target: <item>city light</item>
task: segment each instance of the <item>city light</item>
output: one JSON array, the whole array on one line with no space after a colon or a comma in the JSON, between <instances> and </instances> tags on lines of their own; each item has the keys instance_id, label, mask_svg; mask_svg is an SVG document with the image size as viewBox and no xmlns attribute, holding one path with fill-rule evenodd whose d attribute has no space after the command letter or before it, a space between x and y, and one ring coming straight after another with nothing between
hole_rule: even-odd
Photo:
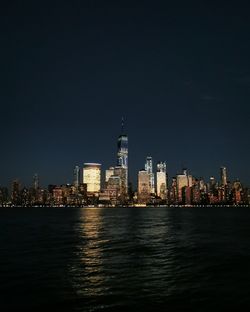
<instances>
[{"instance_id":1,"label":"city light","mask_svg":"<svg viewBox=\"0 0 250 312\"><path fill-rule=\"evenodd\" d=\"M220 170L220 181L216 181L212 175L207 183L203 178L196 178L185 168L175 176L170 179L168 174L166 161L158 161L155 168L152 156L147 156L144 169L138 171L137 189L132 189L131 184L128 183L129 179L128 148L128 137L124 131L124 122L122 119L122 126L121 133L118 137L117 146L117 163L105 170L105 176L103 185L101 180L102 166L100 163L84 163L81 171L80 165L76 165L73 170L73 179L72 184L54 185L49 185L47 189L41 187L38 174L34 174L33 180L33 184L30 188L22 187L20 181L15 179L12 184L10 192L6 187L0 187L0 206L5 207L19 206L22 207L33 206L86 207L107 207L128 206L132 207L151 206L178 206L183 207L202 206L249 206L250 202L250 189L243 186L239 180L233 181L228 180L227 167L221 166ZM82 171L82 179L80 174Z\"/></svg>"}]
</instances>

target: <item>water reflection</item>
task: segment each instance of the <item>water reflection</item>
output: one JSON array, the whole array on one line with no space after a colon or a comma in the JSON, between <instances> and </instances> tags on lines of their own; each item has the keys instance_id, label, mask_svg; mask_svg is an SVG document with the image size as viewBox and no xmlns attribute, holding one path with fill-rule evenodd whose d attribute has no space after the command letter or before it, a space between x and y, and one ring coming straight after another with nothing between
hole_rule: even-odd
<instances>
[{"instance_id":1,"label":"water reflection","mask_svg":"<svg viewBox=\"0 0 250 312\"><path fill-rule=\"evenodd\" d=\"M109 311L212 311L237 310L245 304L250 311L249 289L250 273L250 250L249 246L250 226L250 210L226 209L160 209L149 208L145 209L83 209L55 208L21 211L13 209L1 211L0 226L2 230L1 261L1 269L3 306L1 311L14 311L18 310L39 311L53 310L58 311Z\"/></svg>"},{"instance_id":2,"label":"water reflection","mask_svg":"<svg viewBox=\"0 0 250 312\"><path fill-rule=\"evenodd\" d=\"M70 269L72 277L73 286L77 294L83 296L95 296L102 293L104 280L103 265L103 246L106 241L102 239L103 223L101 209L83 209L79 217L79 221L75 227L75 229L77 236L78 242L76 249L74 262Z\"/></svg>"},{"instance_id":3,"label":"water reflection","mask_svg":"<svg viewBox=\"0 0 250 312\"><path fill-rule=\"evenodd\" d=\"M160 303L187 286L190 282L190 272L189 268L197 265L192 253L193 245L189 230L183 230L189 216L178 216L174 210L148 209L120 209L85 209L79 210L78 220L75 224L75 231L77 238L76 249L70 270L71 281L75 292L80 300L89 301L88 305L96 304L100 307L110 308L125 303L131 306L144 303L146 297L149 304L156 302ZM179 283L179 287L175 286Z\"/></svg>"}]
</instances>

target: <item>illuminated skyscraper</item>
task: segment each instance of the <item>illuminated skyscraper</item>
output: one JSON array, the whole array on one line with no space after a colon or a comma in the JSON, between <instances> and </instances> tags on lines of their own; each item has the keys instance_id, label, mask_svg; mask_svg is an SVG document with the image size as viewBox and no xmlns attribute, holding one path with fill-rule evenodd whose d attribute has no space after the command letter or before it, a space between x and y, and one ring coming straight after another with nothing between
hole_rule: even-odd
<instances>
[{"instance_id":1,"label":"illuminated skyscraper","mask_svg":"<svg viewBox=\"0 0 250 312\"><path fill-rule=\"evenodd\" d=\"M39 187L39 178L37 172L35 175L34 173L33 182L33 186L36 191Z\"/></svg>"},{"instance_id":2,"label":"illuminated skyscraper","mask_svg":"<svg viewBox=\"0 0 250 312\"><path fill-rule=\"evenodd\" d=\"M125 187L125 193L127 193L128 185L128 137L124 132L124 121L122 118L122 125L121 134L118 139L118 141L117 148L118 146L117 155L117 166L121 167L125 169L125 183L124 181Z\"/></svg>"},{"instance_id":3,"label":"illuminated skyscraper","mask_svg":"<svg viewBox=\"0 0 250 312\"><path fill-rule=\"evenodd\" d=\"M157 165L156 181L157 187L157 196L161 197L161 199L166 199L167 195L167 179L166 166L166 162L158 162Z\"/></svg>"},{"instance_id":4,"label":"illuminated skyscraper","mask_svg":"<svg viewBox=\"0 0 250 312\"><path fill-rule=\"evenodd\" d=\"M151 191L150 186L150 176L146 170L140 170L138 173L138 202L142 204L146 204L150 199L150 195Z\"/></svg>"},{"instance_id":5,"label":"illuminated skyscraper","mask_svg":"<svg viewBox=\"0 0 250 312\"><path fill-rule=\"evenodd\" d=\"M83 183L87 184L87 192L92 193L96 193L100 192L101 184L101 164L97 163L84 163L83 174Z\"/></svg>"},{"instance_id":6,"label":"illuminated skyscraper","mask_svg":"<svg viewBox=\"0 0 250 312\"><path fill-rule=\"evenodd\" d=\"M146 158L145 169L146 170L150 177L150 191L153 195L155 192L155 186L154 179L153 168L153 164L152 157L149 156Z\"/></svg>"},{"instance_id":7,"label":"illuminated skyscraper","mask_svg":"<svg viewBox=\"0 0 250 312\"><path fill-rule=\"evenodd\" d=\"M127 169L123 167L119 166L116 166L114 169L114 175L120 177L120 192L121 196L123 196L127 194Z\"/></svg>"},{"instance_id":8,"label":"illuminated skyscraper","mask_svg":"<svg viewBox=\"0 0 250 312\"><path fill-rule=\"evenodd\" d=\"M186 169L183 169L183 173L178 175L177 176L177 183L178 199L179 203L182 203L183 201L183 188L187 187L188 188L192 187L192 176L188 174Z\"/></svg>"},{"instance_id":9,"label":"illuminated skyscraper","mask_svg":"<svg viewBox=\"0 0 250 312\"><path fill-rule=\"evenodd\" d=\"M227 184L227 172L226 167L221 167L220 169L221 183L222 186L226 186Z\"/></svg>"},{"instance_id":10,"label":"illuminated skyscraper","mask_svg":"<svg viewBox=\"0 0 250 312\"><path fill-rule=\"evenodd\" d=\"M177 204L178 202L178 194L177 185L177 181L176 177L173 177L172 180L170 187L169 198L169 202L172 204Z\"/></svg>"},{"instance_id":11,"label":"illuminated skyscraper","mask_svg":"<svg viewBox=\"0 0 250 312\"><path fill-rule=\"evenodd\" d=\"M77 188L79 187L80 179L80 170L79 166L75 166L74 171L74 178L73 185Z\"/></svg>"},{"instance_id":12,"label":"illuminated skyscraper","mask_svg":"<svg viewBox=\"0 0 250 312\"><path fill-rule=\"evenodd\" d=\"M107 185L107 189L106 189L112 202L115 203L113 202L117 203L118 198L120 198L121 194L121 180L119 176L113 175L109 178Z\"/></svg>"}]
</instances>

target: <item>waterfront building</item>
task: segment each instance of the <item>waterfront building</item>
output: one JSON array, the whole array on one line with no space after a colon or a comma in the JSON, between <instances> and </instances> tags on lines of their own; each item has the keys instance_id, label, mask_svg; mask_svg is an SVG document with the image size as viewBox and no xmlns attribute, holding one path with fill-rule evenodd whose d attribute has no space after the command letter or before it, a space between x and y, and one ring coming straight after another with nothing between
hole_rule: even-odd
<instances>
[{"instance_id":1,"label":"waterfront building","mask_svg":"<svg viewBox=\"0 0 250 312\"><path fill-rule=\"evenodd\" d=\"M207 186L204 180L202 179L204 178L200 178L199 181L199 188L201 192L206 192L207 190Z\"/></svg>"},{"instance_id":2,"label":"waterfront building","mask_svg":"<svg viewBox=\"0 0 250 312\"><path fill-rule=\"evenodd\" d=\"M80 183L79 185L78 200L81 205L82 203L82 205L87 203L87 184L85 183Z\"/></svg>"},{"instance_id":3,"label":"waterfront building","mask_svg":"<svg viewBox=\"0 0 250 312\"><path fill-rule=\"evenodd\" d=\"M166 162L158 162L157 165L156 181L157 191L157 196L164 200L167 198L167 177L166 166Z\"/></svg>"},{"instance_id":4,"label":"waterfront building","mask_svg":"<svg viewBox=\"0 0 250 312\"><path fill-rule=\"evenodd\" d=\"M79 166L76 166L75 165L73 174L74 178L73 184L77 190L79 188L80 180L80 170Z\"/></svg>"},{"instance_id":5,"label":"waterfront building","mask_svg":"<svg viewBox=\"0 0 250 312\"><path fill-rule=\"evenodd\" d=\"M149 175L150 179L150 190L151 194L155 194L155 186L154 179L153 166L153 162L152 157L148 156L146 159L145 166L145 172L146 170Z\"/></svg>"},{"instance_id":6,"label":"waterfront building","mask_svg":"<svg viewBox=\"0 0 250 312\"><path fill-rule=\"evenodd\" d=\"M188 186L184 186L184 188L183 186L181 190L182 194L182 199L181 204L189 205L191 204L192 194L192 187Z\"/></svg>"},{"instance_id":7,"label":"waterfront building","mask_svg":"<svg viewBox=\"0 0 250 312\"><path fill-rule=\"evenodd\" d=\"M187 169L183 169L183 173L178 175L177 176L177 184L178 198L178 202L183 204L185 203L185 199L183 197L183 190L181 190L185 187L191 187L192 185L192 176L187 174Z\"/></svg>"},{"instance_id":8,"label":"waterfront building","mask_svg":"<svg viewBox=\"0 0 250 312\"><path fill-rule=\"evenodd\" d=\"M29 206L29 201L30 203L29 196L30 198L29 189L25 187L21 190L20 199L20 201L21 205L25 207L28 206Z\"/></svg>"},{"instance_id":9,"label":"waterfront building","mask_svg":"<svg viewBox=\"0 0 250 312\"><path fill-rule=\"evenodd\" d=\"M178 202L178 196L177 185L177 181L176 177L173 177L172 180L169 190L169 203L172 204L177 204Z\"/></svg>"},{"instance_id":10,"label":"waterfront building","mask_svg":"<svg viewBox=\"0 0 250 312\"><path fill-rule=\"evenodd\" d=\"M109 179L107 186L107 187L106 191L108 192L111 204L115 204L114 205L118 203L118 199L119 201L121 199L122 189L122 184L120 176L116 175L112 175Z\"/></svg>"},{"instance_id":11,"label":"waterfront building","mask_svg":"<svg viewBox=\"0 0 250 312\"><path fill-rule=\"evenodd\" d=\"M245 187L244 189L243 187L242 194L242 200L244 204L250 205L250 188Z\"/></svg>"},{"instance_id":12,"label":"waterfront building","mask_svg":"<svg viewBox=\"0 0 250 312\"><path fill-rule=\"evenodd\" d=\"M118 195L120 194L121 190L121 180L120 176L114 175L110 177L108 182L107 189L114 189L116 190Z\"/></svg>"},{"instance_id":13,"label":"waterfront building","mask_svg":"<svg viewBox=\"0 0 250 312\"><path fill-rule=\"evenodd\" d=\"M7 187L0 187L0 205L2 206L8 202L9 198L9 192Z\"/></svg>"},{"instance_id":14,"label":"waterfront building","mask_svg":"<svg viewBox=\"0 0 250 312\"><path fill-rule=\"evenodd\" d=\"M21 193L20 195L21 189L21 185L18 179L15 179L12 183L11 198L12 202L14 205L18 205L21 204Z\"/></svg>"},{"instance_id":15,"label":"waterfront building","mask_svg":"<svg viewBox=\"0 0 250 312\"><path fill-rule=\"evenodd\" d=\"M53 188L53 201L54 205L62 205L63 203L63 191L61 187L59 186L55 186L57 187Z\"/></svg>"},{"instance_id":16,"label":"waterfront building","mask_svg":"<svg viewBox=\"0 0 250 312\"><path fill-rule=\"evenodd\" d=\"M121 203L125 200L125 196L127 192L126 184L127 172L126 168L121 166L117 166L115 167L111 167L105 171L105 187L103 192L100 196L102 197L98 198L102 201L101 202L105 201L109 201L111 205L116 205L118 202Z\"/></svg>"},{"instance_id":17,"label":"waterfront building","mask_svg":"<svg viewBox=\"0 0 250 312\"><path fill-rule=\"evenodd\" d=\"M37 204L39 201L39 189L40 191L39 184L39 177L37 173L35 173L33 177L33 182L32 186L29 190L29 199L28 201L32 204ZM26 201L25 196L25 191L22 195L23 199L23 203L24 202Z\"/></svg>"},{"instance_id":18,"label":"waterfront building","mask_svg":"<svg viewBox=\"0 0 250 312\"><path fill-rule=\"evenodd\" d=\"M227 176L227 172L226 167L223 167L223 165L220 169L220 187L218 188L219 196L219 201L222 202L226 202L228 199L228 189Z\"/></svg>"},{"instance_id":19,"label":"waterfront building","mask_svg":"<svg viewBox=\"0 0 250 312\"><path fill-rule=\"evenodd\" d=\"M218 202L221 203L225 202L226 195L225 188L220 186L217 191L218 191Z\"/></svg>"},{"instance_id":20,"label":"waterfront building","mask_svg":"<svg viewBox=\"0 0 250 312\"><path fill-rule=\"evenodd\" d=\"M101 164L97 163L84 163L83 170L83 183L87 185L87 191L88 193L97 194L99 191L100 193L101 185Z\"/></svg>"},{"instance_id":21,"label":"waterfront building","mask_svg":"<svg viewBox=\"0 0 250 312\"><path fill-rule=\"evenodd\" d=\"M63 184L65 185L61 185L63 200L63 204L72 204L73 198L74 197L72 186L69 184Z\"/></svg>"},{"instance_id":22,"label":"waterfront building","mask_svg":"<svg viewBox=\"0 0 250 312\"><path fill-rule=\"evenodd\" d=\"M47 190L43 189L44 188L40 188L38 189L37 204L40 205L45 205L47 201L48 193L47 195Z\"/></svg>"},{"instance_id":23,"label":"waterfront building","mask_svg":"<svg viewBox=\"0 0 250 312\"><path fill-rule=\"evenodd\" d=\"M212 175L209 180L209 192L214 193L216 188L216 182L214 177Z\"/></svg>"},{"instance_id":24,"label":"waterfront building","mask_svg":"<svg viewBox=\"0 0 250 312\"><path fill-rule=\"evenodd\" d=\"M193 184L191 194L191 202L192 204L196 204L200 203L201 199L201 191L205 190L204 189L204 181L201 186L201 180L195 179L193 177Z\"/></svg>"},{"instance_id":25,"label":"waterfront building","mask_svg":"<svg viewBox=\"0 0 250 312\"><path fill-rule=\"evenodd\" d=\"M233 182L232 189L232 199L233 203L238 204L242 202L243 194L243 188L241 182L238 180L237 180Z\"/></svg>"},{"instance_id":26,"label":"waterfront building","mask_svg":"<svg viewBox=\"0 0 250 312\"><path fill-rule=\"evenodd\" d=\"M116 176L120 178L120 192L121 200L125 200L125 196L126 198L128 188L127 187L127 169L123 167L117 166L114 169L114 176Z\"/></svg>"},{"instance_id":27,"label":"waterfront building","mask_svg":"<svg viewBox=\"0 0 250 312\"><path fill-rule=\"evenodd\" d=\"M138 203L143 204L145 204L149 202L150 200L151 189L150 180L150 174L145 170L140 170L138 173L138 193L137 195L138 199Z\"/></svg>"}]
</instances>

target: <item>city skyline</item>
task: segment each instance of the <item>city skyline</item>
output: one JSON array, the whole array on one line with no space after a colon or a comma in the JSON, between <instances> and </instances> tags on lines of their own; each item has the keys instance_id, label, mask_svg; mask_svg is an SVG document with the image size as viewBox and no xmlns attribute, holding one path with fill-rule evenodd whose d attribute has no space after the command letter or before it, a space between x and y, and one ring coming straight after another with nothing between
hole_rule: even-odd
<instances>
[{"instance_id":1,"label":"city skyline","mask_svg":"<svg viewBox=\"0 0 250 312\"><path fill-rule=\"evenodd\" d=\"M88 162L84 162L82 168L79 164L75 165L72 171L72 179L70 183L50 184L45 188L42 185L36 172L33 177L33 182L31 186L22 185L20 180L16 179L12 181L10 190L5 187L0 187L0 204L3 206L46 206L50 205L55 206L77 206L81 207L86 206L143 206L150 205L157 206L186 205L190 206L209 205L249 205L250 201L250 194L248 186L243 184L239 179L230 180L226 166L220 166L220 174L219 180L210 175L209 180L205 180L202 176L195 176L186 168L182 168L182 172L177 172L174 176L170 177L168 173L168 166L166 161L159 161L155 164L152 156L146 156L144 168L138 171L136 184L132 183L130 178L129 161L128 137L124 130L124 118L122 118L121 127L121 131L117 140L117 149L116 162L112 165L106 168L102 168L102 163Z\"/></svg>"},{"instance_id":2,"label":"city skyline","mask_svg":"<svg viewBox=\"0 0 250 312\"><path fill-rule=\"evenodd\" d=\"M128 164L128 137L124 130L124 116L121 119L121 132L117 140L117 148L116 161L105 167L102 161L97 162L89 161L81 161L82 165L78 163L70 167L71 171L71 174L66 181L61 181L57 184L52 181L48 183L41 182L41 174L37 171L30 177L30 181L26 182L17 176L13 178L6 184L0 182L0 187L8 187L15 180L22 182L24 187L32 184L31 181L33 181L33 184L45 186L50 185L57 185L70 184L78 186L80 182L84 182L84 167L95 166L93 167L100 166L100 186L103 187L103 183L105 180L105 171L116 169L115 165L126 169L125 187L128 188L128 183L132 183L135 189L138 182L138 177L137 172L144 171L149 174L150 188L153 194L153 189L157 194L157 172L165 172L169 179L182 174L183 170L190 170L196 178L207 180L214 179L217 181L224 181L220 184L225 185L228 177L226 173L227 168L223 165L219 166L220 172L217 167L216 173L208 175L207 177L201 174L193 173L192 168L188 168L183 165L172 175L168 174L174 170L170 170L170 168L167 161L157 160L157 161L150 155L145 156L145 164L143 169L143 162L136 172L130 172ZM230 174L231 179L230 181L242 180L239 176L233 178ZM243 182L246 187L250 186ZM109 174L110 177L112 174Z\"/></svg>"}]
</instances>

